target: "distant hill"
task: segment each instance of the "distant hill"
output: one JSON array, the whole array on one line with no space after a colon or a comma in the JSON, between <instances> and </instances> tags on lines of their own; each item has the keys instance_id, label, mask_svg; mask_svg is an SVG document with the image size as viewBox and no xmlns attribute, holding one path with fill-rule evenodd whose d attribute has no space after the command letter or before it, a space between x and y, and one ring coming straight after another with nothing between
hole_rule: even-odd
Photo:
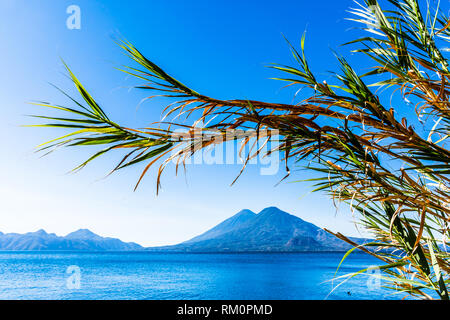
<instances>
[{"instance_id":1,"label":"distant hill","mask_svg":"<svg viewBox=\"0 0 450 320\"><path fill-rule=\"evenodd\" d=\"M204 233L185 242L176 245L148 248L146 250L155 251L188 252L272 252L345 251L351 248L351 246L315 225L274 207L268 207L257 214L247 209L243 210ZM367 239L357 238L350 238L358 243L363 243Z\"/></svg>"},{"instance_id":2,"label":"distant hill","mask_svg":"<svg viewBox=\"0 0 450 320\"><path fill-rule=\"evenodd\" d=\"M58 236L53 233L48 233L43 230L23 234L11 233L5 234L0 232L0 250L17 251L47 250L62 251L121 251L140 250L144 248L135 243L125 243L118 239L102 237L86 229L81 229L71 233L64 237Z\"/></svg>"}]
</instances>

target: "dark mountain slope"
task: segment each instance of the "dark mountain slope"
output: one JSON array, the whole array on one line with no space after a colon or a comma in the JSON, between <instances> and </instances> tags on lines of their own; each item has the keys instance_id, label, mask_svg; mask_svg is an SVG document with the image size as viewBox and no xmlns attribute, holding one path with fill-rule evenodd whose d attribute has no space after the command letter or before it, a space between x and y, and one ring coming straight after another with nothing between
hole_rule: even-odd
<instances>
[{"instance_id":1,"label":"dark mountain slope","mask_svg":"<svg viewBox=\"0 0 450 320\"><path fill-rule=\"evenodd\" d=\"M329 234L322 229L314 225L275 207L269 207L256 214L248 210L244 210L235 215L202 234L178 245L150 248L146 250L157 251L202 252L291 252L314 251L345 251L349 249L349 245ZM352 239L362 243L365 239Z\"/></svg>"}]
</instances>

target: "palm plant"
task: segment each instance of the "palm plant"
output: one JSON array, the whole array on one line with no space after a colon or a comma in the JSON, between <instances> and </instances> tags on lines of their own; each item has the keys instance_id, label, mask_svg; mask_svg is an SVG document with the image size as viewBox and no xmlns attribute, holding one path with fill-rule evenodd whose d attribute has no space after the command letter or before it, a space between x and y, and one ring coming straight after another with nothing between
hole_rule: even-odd
<instances>
[{"instance_id":1,"label":"palm plant","mask_svg":"<svg viewBox=\"0 0 450 320\"><path fill-rule=\"evenodd\" d=\"M164 111L164 119L150 128L130 129L112 121L69 69L69 73L84 102L79 102L67 95L74 102L75 108L41 102L37 105L61 110L72 117L37 116L53 122L36 126L67 128L70 132L40 146L40 151L51 151L62 146L100 145L105 146L76 168L80 169L96 158L113 150L122 149L126 152L113 171L142 162L147 162L136 188L150 167L158 163L157 187L164 169L172 160L181 165L196 152L227 141L227 130L242 129L237 137L245 145L253 138L266 141L275 129L280 135L280 144L268 152L283 152L286 163L299 163L318 173L315 190L326 191L334 200L347 203L358 215L360 224L375 237L373 242L359 245L338 232L334 235L354 246L345 256L357 248L383 261L381 277L388 287L415 297L449 299L448 288L450 280L449 228L450 214L450 153L448 146L450 127L450 74L444 46L450 41L450 20L438 8L421 8L417 0L385 1L383 10L377 0L366 0L351 11L356 22L361 24L369 34L348 44L356 47L354 51L367 56L372 71L359 75L344 57L337 56L341 70L334 75L333 83L321 82L309 67L305 52L305 35L298 50L289 44L296 66L272 65L274 69L286 75L276 79L306 88L310 93L298 104L281 104L243 99L225 100L217 99L198 92L181 83L144 56L131 43L123 41L118 44L136 64L121 70L144 82L136 87L174 100ZM379 95L383 92L400 97L391 108L386 107ZM187 134L181 136L173 133L177 125L187 129ZM258 155L259 149L246 155L247 160ZM181 123L180 116L189 119ZM200 121L208 124L199 128Z\"/></svg>"}]
</instances>

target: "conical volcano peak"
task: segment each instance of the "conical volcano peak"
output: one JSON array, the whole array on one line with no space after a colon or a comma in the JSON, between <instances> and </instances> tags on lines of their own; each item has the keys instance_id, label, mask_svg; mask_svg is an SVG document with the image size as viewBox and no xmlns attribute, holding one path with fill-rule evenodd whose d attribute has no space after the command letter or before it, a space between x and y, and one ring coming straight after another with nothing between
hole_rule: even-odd
<instances>
[{"instance_id":1,"label":"conical volcano peak","mask_svg":"<svg viewBox=\"0 0 450 320\"><path fill-rule=\"evenodd\" d=\"M252 216L252 215L256 215L257 214L252 211L248 209L244 209L238 212L238 213L233 216L236 217L247 215Z\"/></svg>"},{"instance_id":2,"label":"conical volcano peak","mask_svg":"<svg viewBox=\"0 0 450 320\"><path fill-rule=\"evenodd\" d=\"M268 207L260 211L258 214L259 217L267 216L279 217L286 216L284 217L292 216L292 215L282 210L277 207L273 206L269 207Z\"/></svg>"},{"instance_id":3,"label":"conical volcano peak","mask_svg":"<svg viewBox=\"0 0 450 320\"><path fill-rule=\"evenodd\" d=\"M177 245L150 248L146 250L159 251L190 252L286 252L329 251L346 251L352 247L343 241L327 233L319 227L298 217L280 209L273 205L262 210L257 214L247 209L242 210L200 235ZM363 243L365 239L351 238L358 243Z\"/></svg>"}]
</instances>

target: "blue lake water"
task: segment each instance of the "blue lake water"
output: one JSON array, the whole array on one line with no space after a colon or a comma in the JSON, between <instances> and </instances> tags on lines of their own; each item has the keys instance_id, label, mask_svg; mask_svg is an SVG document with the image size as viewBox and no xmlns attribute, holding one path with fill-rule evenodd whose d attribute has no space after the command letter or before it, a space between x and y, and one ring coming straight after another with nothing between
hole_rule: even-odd
<instances>
[{"instance_id":1,"label":"blue lake water","mask_svg":"<svg viewBox=\"0 0 450 320\"><path fill-rule=\"evenodd\" d=\"M326 299L392 299L398 296L391 296L391 291L381 288L373 278L365 275L353 278L330 294L332 289L338 282L330 282L343 255L342 253L217 254L169 254L138 252L72 253L44 252L0 252L0 299ZM377 260L364 254L352 254L341 268L339 274L355 272L372 265L379 264ZM66 273L69 266L77 266L70 269L75 273Z\"/></svg>"}]
</instances>

